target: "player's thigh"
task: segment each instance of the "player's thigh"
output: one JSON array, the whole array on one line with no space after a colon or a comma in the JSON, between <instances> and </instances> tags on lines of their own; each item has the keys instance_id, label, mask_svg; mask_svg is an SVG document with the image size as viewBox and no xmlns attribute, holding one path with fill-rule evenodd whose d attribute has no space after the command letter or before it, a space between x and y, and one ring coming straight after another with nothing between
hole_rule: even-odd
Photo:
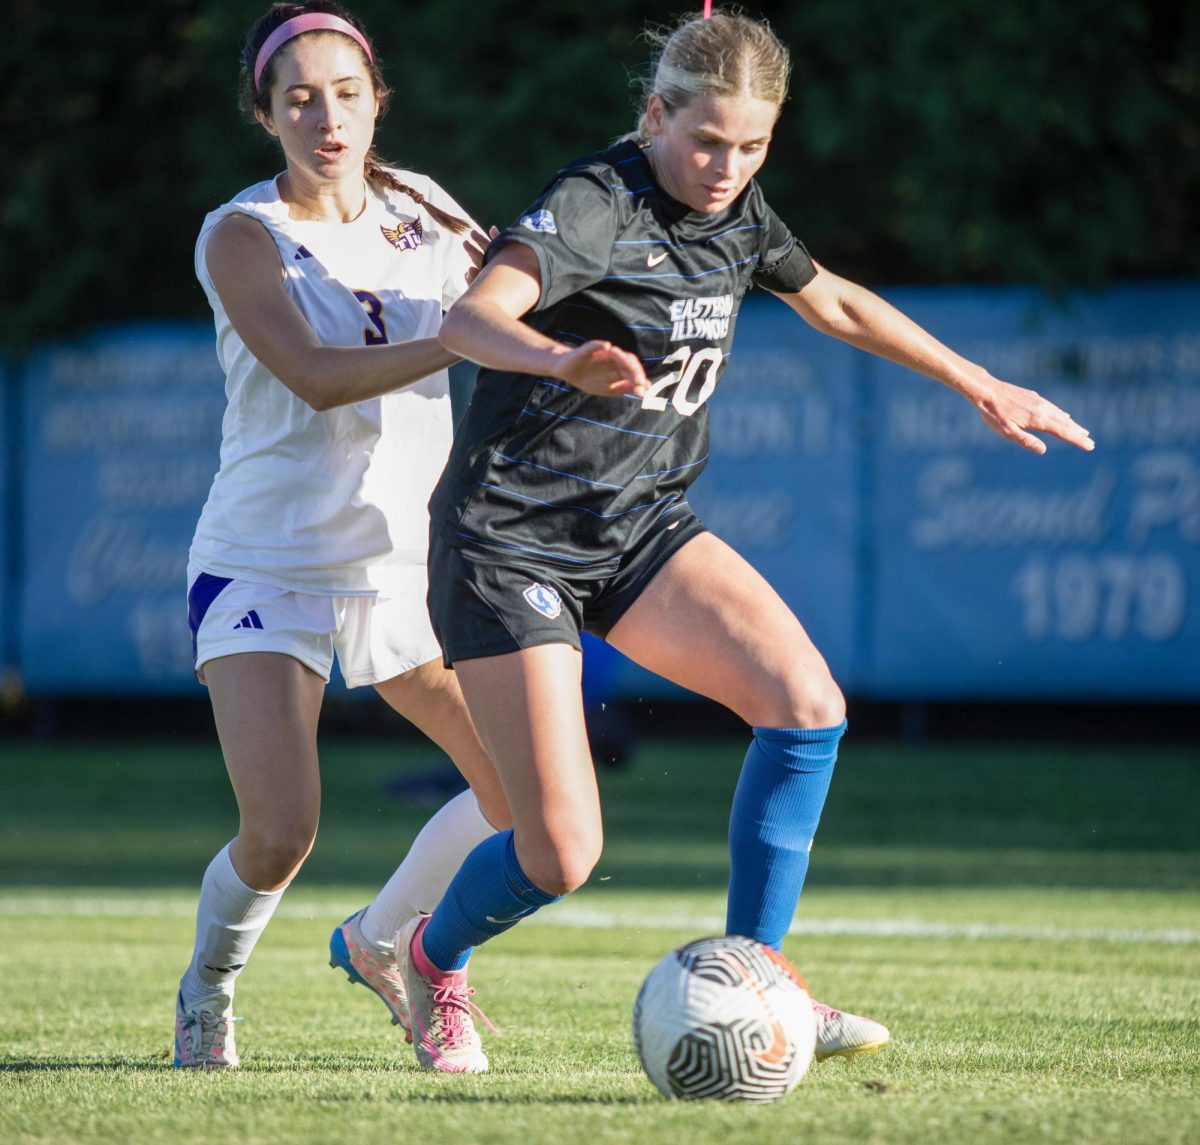
<instances>
[{"instance_id":1,"label":"player's thigh","mask_svg":"<svg viewBox=\"0 0 1200 1145\"><path fill-rule=\"evenodd\" d=\"M609 642L640 665L680 685L724 704L753 726L832 726L844 719L844 701L824 659L794 614L769 584L747 561L713 535L705 532L685 544L669 560L606 636Z\"/></svg>"},{"instance_id":2,"label":"player's thigh","mask_svg":"<svg viewBox=\"0 0 1200 1145\"><path fill-rule=\"evenodd\" d=\"M602 838L599 796L587 738L581 694L581 657L578 649L557 642L503 654L460 660L454 666L482 742L499 775L513 819L518 857L530 878L544 889L556 893L579 886L599 856Z\"/></svg>"},{"instance_id":3,"label":"player's thigh","mask_svg":"<svg viewBox=\"0 0 1200 1145\"><path fill-rule=\"evenodd\" d=\"M316 732L326 680L292 656L273 652L247 652L218 657L205 662L205 674L222 751L238 803L243 831L263 835L304 834L315 830L320 804L320 785Z\"/></svg>"},{"instance_id":4,"label":"player's thigh","mask_svg":"<svg viewBox=\"0 0 1200 1145\"><path fill-rule=\"evenodd\" d=\"M385 701L450 756L474 792L484 815L493 826L503 829L511 825L511 817L498 775L478 736L455 672L445 668L439 657L378 684L375 689Z\"/></svg>"}]
</instances>

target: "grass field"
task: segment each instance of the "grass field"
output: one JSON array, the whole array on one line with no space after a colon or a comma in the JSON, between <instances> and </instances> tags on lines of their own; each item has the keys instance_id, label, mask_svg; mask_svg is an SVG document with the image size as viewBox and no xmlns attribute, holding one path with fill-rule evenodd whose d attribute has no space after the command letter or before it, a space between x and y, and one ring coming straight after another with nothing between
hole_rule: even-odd
<instances>
[{"instance_id":1,"label":"grass field","mask_svg":"<svg viewBox=\"0 0 1200 1145\"><path fill-rule=\"evenodd\" d=\"M417 745L327 744L325 814L317 847L238 984L240 1073L183 1075L168 1068L174 989L190 950L195 888L205 862L233 831L233 807L214 744L78 748L1 744L0 855L0 1142L221 1142L654 1143L1181 1142L1200 1141L1200 759L1187 751L847 746L838 770L797 922L786 948L822 1000L871 1014L891 1025L894 1043L875 1057L816 1065L792 1096L766 1108L664 1102L640 1073L628 1034L630 1007L643 975L665 950L722 925L725 821L741 745L718 742L645 741L627 772L602 774L609 844L590 886L487 946L473 963L478 999L504 1032L486 1040L494 1069L486 1077L454 1078L421 1074L378 1001L326 967L329 929L368 899L427 814L386 797L387 780L435 761Z\"/></svg>"}]
</instances>

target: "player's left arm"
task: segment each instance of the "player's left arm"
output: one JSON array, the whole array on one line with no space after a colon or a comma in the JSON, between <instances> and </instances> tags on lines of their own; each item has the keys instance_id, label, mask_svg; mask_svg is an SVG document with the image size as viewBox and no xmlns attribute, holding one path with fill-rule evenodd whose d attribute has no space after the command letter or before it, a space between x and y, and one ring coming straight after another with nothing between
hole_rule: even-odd
<instances>
[{"instance_id":1,"label":"player's left arm","mask_svg":"<svg viewBox=\"0 0 1200 1145\"><path fill-rule=\"evenodd\" d=\"M958 392L974 405L987 425L1001 436L1039 455L1046 452L1046 444L1034 433L1045 433L1088 451L1095 447L1089 433L1064 411L1038 393L997 379L982 367L957 354L908 317L869 290L818 266L816 276L797 293L779 293L779 297L815 329L936 380Z\"/></svg>"}]
</instances>

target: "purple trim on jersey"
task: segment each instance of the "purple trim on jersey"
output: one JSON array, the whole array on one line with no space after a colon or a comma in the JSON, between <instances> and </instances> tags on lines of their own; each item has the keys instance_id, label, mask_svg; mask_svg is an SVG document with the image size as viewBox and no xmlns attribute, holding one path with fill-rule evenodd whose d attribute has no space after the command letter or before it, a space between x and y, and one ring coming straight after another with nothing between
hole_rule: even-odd
<instances>
[{"instance_id":1,"label":"purple trim on jersey","mask_svg":"<svg viewBox=\"0 0 1200 1145\"><path fill-rule=\"evenodd\" d=\"M197 577L188 592L188 623L192 638L193 663L197 655L197 638L198 630L207 612L220 592L232 582L231 578L219 577L202 571Z\"/></svg>"}]
</instances>

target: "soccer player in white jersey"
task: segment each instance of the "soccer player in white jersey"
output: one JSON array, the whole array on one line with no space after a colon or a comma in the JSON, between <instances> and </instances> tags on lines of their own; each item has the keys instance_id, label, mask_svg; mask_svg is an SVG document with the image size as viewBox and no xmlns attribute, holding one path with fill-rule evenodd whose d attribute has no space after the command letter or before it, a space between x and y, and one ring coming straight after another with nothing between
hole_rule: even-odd
<instances>
[{"instance_id":1,"label":"soccer player in white jersey","mask_svg":"<svg viewBox=\"0 0 1200 1145\"><path fill-rule=\"evenodd\" d=\"M731 810L727 930L779 948L792 921L845 722L844 697L800 622L756 571L695 519L684 496L707 455L707 401L720 380L740 300L753 284L773 292L814 328L924 373L961 394L1004 438L1041 454L1040 431L1090 450L1088 432L1038 394L1009 385L957 355L872 293L819 266L768 207L753 177L763 163L788 83L788 53L764 22L720 10L709 19L687 18L662 42L637 136L560 170L529 210L488 248L484 269L442 326L441 343L485 367L431 505L430 612L447 661L455 668L483 743L505 782L515 826L482 842L467 858L431 917L411 920L397 935L418 1061L432 1070L481 1071L488 1063L473 1024L467 961L472 949L585 882L601 852L601 813L580 700L580 629L587 628L645 667L738 713L753 731ZM818 1004L817 1059L878 1050L890 1037L882 1024Z\"/></svg>"},{"instance_id":2,"label":"soccer player in white jersey","mask_svg":"<svg viewBox=\"0 0 1200 1145\"><path fill-rule=\"evenodd\" d=\"M218 354L228 381L220 464L189 555L188 600L198 679L207 685L240 817L238 834L210 863L201 887L194 952L178 993L174 1065L225 1069L239 1064L231 1024L234 981L313 842L320 808L317 719L335 651L348 686L371 686L450 755L472 786L435 814L376 900L333 930L330 963L374 991L406 1030L409 1016L391 945L396 929L420 910L430 911L466 852L510 821L500 784L474 730L453 673L443 668L426 609L427 499L445 460L452 434L447 368L456 359L435 341L443 313L464 291L488 241L428 177L385 167L371 149L375 123L389 96L368 38L353 17L331 3L276 4L252 27L243 54L244 100L260 124L279 141L287 166L279 176L244 190L205 219L196 249L196 270L214 311Z\"/></svg>"}]
</instances>

